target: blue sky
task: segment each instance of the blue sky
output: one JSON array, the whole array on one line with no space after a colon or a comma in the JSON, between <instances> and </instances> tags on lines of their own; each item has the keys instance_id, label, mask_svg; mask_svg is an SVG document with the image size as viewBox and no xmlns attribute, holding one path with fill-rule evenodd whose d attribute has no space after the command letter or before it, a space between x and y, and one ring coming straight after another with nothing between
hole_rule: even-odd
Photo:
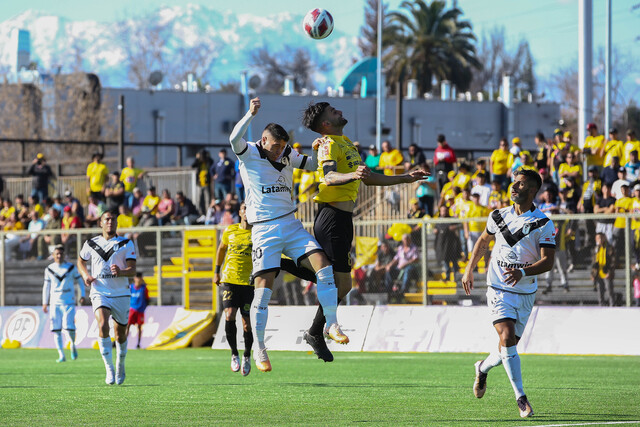
<instances>
[{"instance_id":1,"label":"blue sky","mask_svg":"<svg viewBox=\"0 0 640 427\"><path fill-rule=\"evenodd\" d=\"M465 18L471 21L478 35L497 26L504 26L510 43L515 46L522 37L529 41L537 65L536 71L543 84L549 81L557 68L577 63L578 37L578 0L458 0L458 6L463 10ZM332 13L336 26L348 34L357 35L363 21L365 0L243 0L237 1L207 0L111 0L103 2L92 2L89 8L87 0L32 0L12 1L4 0L0 9L0 22L31 8L60 15L75 20L97 20L109 22L140 14L163 5L167 6L194 3L221 9L230 9L237 13L247 13L263 15L289 10L301 13L316 7L323 7ZM633 4L639 4L640 0L612 0L613 18L613 47L632 58L640 58L640 22L640 8L632 11ZM605 42L605 0L593 0L594 18L594 61L597 56L595 50ZM625 98L640 99L640 66L625 81ZM391 10L398 10L401 0L387 0Z\"/></svg>"}]
</instances>

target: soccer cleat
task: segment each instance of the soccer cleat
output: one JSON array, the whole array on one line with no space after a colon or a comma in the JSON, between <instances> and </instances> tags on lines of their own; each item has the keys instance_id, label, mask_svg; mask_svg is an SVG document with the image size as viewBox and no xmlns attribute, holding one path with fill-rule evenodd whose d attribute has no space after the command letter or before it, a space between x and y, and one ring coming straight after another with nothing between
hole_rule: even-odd
<instances>
[{"instance_id":1,"label":"soccer cleat","mask_svg":"<svg viewBox=\"0 0 640 427\"><path fill-rule=\"evenodd\" d=\"M269 358L267 354L266 348L256 350L254 353L255 362L257 369L263 372L268 372L272 370L272 367Z\"/></svg>"},{"instance_id":2,"label":"soccer cleat","mask_svg":"<svg viewBox=\"0 0 640 427\"><path fill-rule=\"evenodd\" d=\"M242 361L241 370L243 376L246 376L250 374L251 368L250 357L246 356L244 356Z\"/></svg>"},{"instance_id":3,"label":"soccer cleat","mask_svg":"<svg viewBox=\"0 0 640 427\"><path fill-rule=\"evenodd\" d=\"M519 408L520 414L521 417L524 418L529 417L534 415L533 409L532 408L526 396L521 396L521 397L517 399L517 404Z\"/></svg>"},{"instance_id":4,"label":"soccer cleat","mask_svg":"<svg viewBox=\"0 0 640 427\"><path fill-rule=\"evenodd\" d=\"M126 375L125 372L125 367L124 363L120 363L122 364L118 364L118 366L116 370L116 384L121 385L125 380Z\"/></svg>"},{"instance_id":5,"label":"soccer cleat","mask_svg":"<svg viewBox=\"0 0 640 427\"><path fill-rule=\"evenodd\" d=\"M61 363L66 361L65 357L64 356L60 356L56 361L57 363Z\"/></svg>"},{"instance_id":6,"label":"soccer cleat","mask_svg":"<svg viewBox=\"0 0 640 427\"><path fill-rule=\"evenodd\" d=\"M233 372L237 372L240 371L240 363L239 356L237 355L232 355L231 360L231 369Z\"/></svg>"},{"instance_id":7,"label":"soccer cleat","mask_svg":"<svg viewBox=\"0 0 640 427\"><path fill-rule=\"evenodd\" d=\"M327 330L326 328L324 333L325 337L331 339L337 343L341 344L345 344L349 343L349 338L341 331L340 327L337 323L333 323Z\"/></svg>"},{"instance_id":8,"label":"soccer cleat","mask_svg":"<svg viewBox=\"0 0 640 427\"><path fill-rule=\"evenodd\" d=\"M115 373L113 368L112 366L107 368L106 373L105 383L109 385L113 385L115 382Z\"/></svg>"},{"instance_id":9,"label":"soccer cleat","mask_svg":"<svg viewBox=\"0 0 640 427\"><path fill-rule=\"evenodd\" d=\"M306 330L303 335L304 340L312 347L317 357L325 362L331 362L334 360L333 356L331 352L328 348L325 340L323 336L318 336L312 335Z\"/></svg>"},{"instance_id":10,"label":"soccer cleat","mask_svg":"<svg viewBox=\"0 0 640 427\"><path fill-rule=\"evenodd\" d=\"M473 388L473 391L476 398L482 398L486 391L486 382L487 374L480 371L480 367L483 361L477 361L474 366L475 366L475 371L476 375Z\"/></svg>"},{"instance_id":11,"label":"soccer cleat","mask_svg":"<svg viewBox=\"0 0 640 427\"><path fill-rule=\"evenodd\" d=\"M78 353L76 347L72 347L71 350L71 360L76 360L78 357Z\"/></svg>"}]
</instances>

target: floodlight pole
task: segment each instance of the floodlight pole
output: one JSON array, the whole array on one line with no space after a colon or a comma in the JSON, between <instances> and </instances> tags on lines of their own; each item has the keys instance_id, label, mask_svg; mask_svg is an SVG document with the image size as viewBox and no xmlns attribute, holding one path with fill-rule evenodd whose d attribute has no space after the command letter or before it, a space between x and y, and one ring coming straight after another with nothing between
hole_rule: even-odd
<instances>
[{"instance_id":1,"label":"floodlight pole","mask_svg":"<svg viewBox=\"0 0 640 427\"><path fill-rule=\"evenodd\" d=\"M379 153L381 149L382 119L382 104L383 100L382 98L383 94L382 83L382 62L381 58L382 54L382 0L378 0L377 23L377 47L376 70L376 146Z\"/></svg>"},{"instance_id":2,"label":"floodlight pole","mask_svg":"<svg viewBox=\"0 0 640 427\"><path fill-rule=\"evenodd\" d=\"M612 17L611 13L612 9L612 0L606 0L606 37L605 60L605 114L603 134L607 135L608 130L611 128L611 64L612 42Z\"/></svg>"},{"instance_id":3,"label":"floodlight pole","mask_svg":"<svg viewBox=\"0 0 640 427\"><path fill-rule=\"evenodd\" d=\"M588 122L592 120L592 25L593 21L592 10L592 0L580 0L579 3L579 99L579 121L578 126L579 148L583 149L586 136L586 126Z\"/></svg>"},{"instance_id":4,"label":"floodlight pole","mask_svg":"<svg viewBox=\"0 0 640 427\"><path fill-rule=\"evenodd\" d=\"M247 77L248 73L247 71L243 71L241 75L241 92L243 95L244 103L244 107L245 105L244 112L240 115L244 117L244 113L249 110L250 103L248 81ZM247 138L249 141L253 141L252 134L252 128L250 124L247 129Z\"/></svg>"},{"instance_id":5,"label":"floodlight pole","mask_svg":"<svg viewBox=\"0 0 640 427\"><path fill-rule=\"evenodd\" d=\"M124 167L124 146L125 124L125 112L124 95L120 95L119 98L118 110L119 116L119 124L118 147L118 166L121 171Z\"/></svg>"}]
</instances>

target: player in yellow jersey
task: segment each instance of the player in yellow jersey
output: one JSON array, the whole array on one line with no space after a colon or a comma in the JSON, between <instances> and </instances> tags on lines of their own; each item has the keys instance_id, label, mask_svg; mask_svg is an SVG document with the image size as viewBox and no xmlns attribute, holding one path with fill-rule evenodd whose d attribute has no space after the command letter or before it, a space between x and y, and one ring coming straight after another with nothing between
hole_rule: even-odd
<instances>
[{"instance_id":1,"label":"player in yellow jersey","mask_svg":"<svg viewBox=\"0 0 640 427\"><path fill-rule=\"evenodd\" d=\"M352 216L361 181L367 185L386 186L404 183L411 183L425 178L427 174L423 169L416 169L404 174L393 175L375 174L365 165L353 143L343 133L343 128L349 122L343 116L341 111L324 102L309 105L303 116L303 126L323 136L314 142L314 148L318 146L318 157L319 191L314 200L318 203L318 211L314 224L314 234L333 265L334 273L338 290L338 303L352 289L350 252L354 233ZM323 335L325 320L321 306L310 329L304 333L304 338L313 348L318 357L325 361L333 361L333 356L327 347ZM299 277L305 278L304 274L286 269Z\"/></svg>"},{"instance_id":2,"label":"player in yellow jersey","mask_svg":"<svg viewBox=\"0 0 640 427\"><path fill-rule=\"evenodd\" d=\"M225 317L225 327L226 337L232 351L231 368L233 372L242 371L242 375L246 376L250 373L251 367L250 359L253 342L253 337L250 320L250 310L252 301L254 297L254 288L251 284L252 260L252 251L251 228L247 221L245 203L242 203L239 210L240 223L228 226L223 233L217 252L214 282L219 285L223 296L222 301ZM245 348L241 364L237 347L237 337L236 314L239 308L242 318Z\"/></svg>"}]
</instances>

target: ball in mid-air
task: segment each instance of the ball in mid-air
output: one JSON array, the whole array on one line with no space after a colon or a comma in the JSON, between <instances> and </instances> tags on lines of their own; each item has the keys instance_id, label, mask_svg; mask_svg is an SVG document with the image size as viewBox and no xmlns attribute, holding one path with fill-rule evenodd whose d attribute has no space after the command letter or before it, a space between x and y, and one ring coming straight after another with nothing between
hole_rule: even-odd
<instances>
[{"instance_id":1,"label":"ball in mid-air","mask_svg":"<svg viewBox=\"0 0 640 427\"><path fill-rule=\"evenodd\" d=\"M323 39L327 37L331 34L334 25L332 15L324 9L316 8L307 13L303 21L303 29L312 39Z\"/></svg>"}]
</instances>

